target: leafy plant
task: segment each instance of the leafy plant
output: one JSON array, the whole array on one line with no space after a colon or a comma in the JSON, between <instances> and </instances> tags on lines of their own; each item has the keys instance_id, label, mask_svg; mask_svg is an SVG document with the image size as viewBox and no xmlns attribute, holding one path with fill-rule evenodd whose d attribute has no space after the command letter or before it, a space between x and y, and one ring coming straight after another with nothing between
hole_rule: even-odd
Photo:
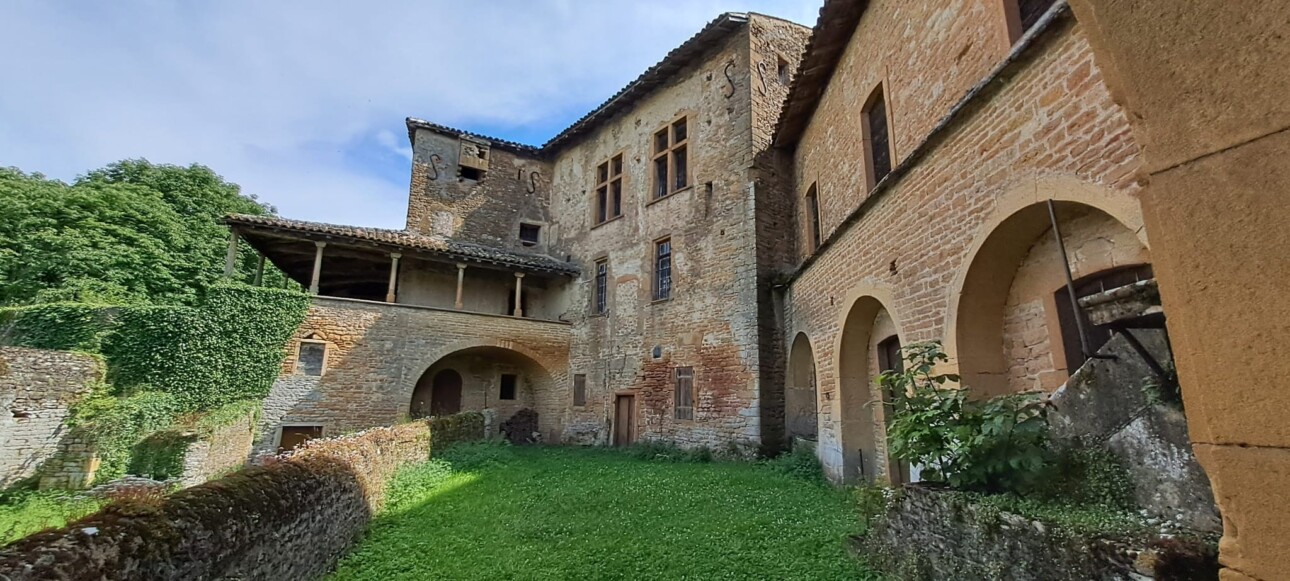
<instances>
[{"instance_id":1,"label":"leafy plant","mask_svg":"<svg viewBox=\"0 0 1290 581\"><path fill-rule=\"evenodd\" d=\"M762 462L764 466L778 473L809 482L822 483L826 482L824 472L818 457L809 449L799 447Z\"/></svg>"},{"instance_id":2,"label":"leafy plant","mask_svg":"<svg viewBox=\"0 0 1290 581\"><path fill-rule=\"evenodd\" d=\"M1041 478L1053 459L1048 446L1044 401L1035 395L1021 394L995 397L983 401L971 399L968 390L957 386L959 376L935 372L936 366L948 360L937 341L910 345L902 349L905 369L884 372L878 379L884 393L905 394L894 401L881 403L890 407L893 417L888 430L890 454L920 466L923 480L946 483L955 488L987 492L1026 491Z\"/></svg>"}]
</instances>

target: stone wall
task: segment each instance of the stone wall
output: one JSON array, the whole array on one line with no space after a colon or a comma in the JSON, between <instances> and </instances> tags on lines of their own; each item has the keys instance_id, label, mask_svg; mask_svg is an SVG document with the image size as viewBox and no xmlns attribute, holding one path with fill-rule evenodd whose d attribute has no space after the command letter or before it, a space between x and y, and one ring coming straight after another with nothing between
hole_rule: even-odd
<instances>
[{"instance_id":1,"label":"stone wall","mask_svg":"<svg viewBox=\"0 0 1290 581\"><path fill-rule=\"evenodd\" d=\"M250 413L245 417L199 438L188 446L185 452L181 482L184 487L194 486L233 471L245 465L251 453L256 433L256 414Z\"/></svg>"},{"instance_id":2,"label":"stone wall","mask_svg":"<svg viewBox=\"0 0 1290 581\"><path fill-rule=\"evenodd\" d=\"M570 372L587 375L587 406L568 410L565 425L570 440L607 443L617 395L633 395L636 403L635 434L640 439L667 439L684 446L718 446L731 441L760 442L763 436L759 314L766 305L759 301L757 240L754 219L758 194L753 168L758 146L764 146L786 90L777 74L778 54L793 59L806 40L806 28L753 14L748 25L708 47L705 53L625 111L555 153L551 210L554 242L583 265L583 276L568 288L569 319L574 323ZM688 119L690 186L657 201L652 195L652 137L682 115ZM595 171L599 164L620 153L624 155L623 217L598 225L594 221ZM671 239L673 292L670 300L652 300L655 240ZM680 366L694 368L695 419L676 419L674 372ZM595 260L609 263L608 315L591 313ZM782 392L782 380L772 384Z\"/></svg>"},{"instance_id":3,"label":"stone wall","mask_svg":"<svg viewBox=\"0 0 1290 581\"><path fill-rule=\"evenodd\" d=\"M47 485L60 487L84 485L92 475L86 442L67 439L72 429L65 425L71 406L90 392L103 378L103 370L95 358L82 354L0 346L0 489L36 474L45 462L58 455L58 465L45 467L46 474L50 479ZM76 452L86 452L77 457Z\"/></svg>"},{"instance_id":4,"label":"stone wall","mask_svg":"<svg viewBox=\"0 0 1290 581\"><path fill-rule=\"evenodd\" d=\"M909 486L901 490L898 499L885 516L881 516L860 543L871 563L904 580L990 579L1000 581L1141 581L1145 579L1213 579L1218 570L1214 550L1202 542L1162 538L1117 539L1083 535L1047 523L976 505L959 493Z\"/></svg>"},{"instance_id":5,"label":"stone wall","mask_svg":"<svg viewBox=\"0 0 1290 581\"><path fill-rule=\"evenodd\" d=\"M544 436L550 441L558 440L563 410L572 399L568 363L570 325L563 323L391 304L317 297L288 350L284 370L266 399L256 440L256 453L274 453L282 425L320 425L326 437L375 426L390 425L410 416L414 393L422 377L443 367L441 360L452 355L482 357L521 369L522 381L541 420ZM296 374L291 360L300 338L313 336L326 343L326 370L321 377ZM480 396L475 399L463 399L464 409L482 409L497 405L484 399L482 379L470 393Z\"/></svg>"},{"instance_id":6,"label":"stone wall","mask_svg":"<svg viewBox=\"0 0 1290 581\"><path fill-rule=\"evenodd\" d=\"M1048 415L1052 438L1060 446L1095 446L1111 452L1127 470L1134 485L1134 500L1157 517L1193 530L1214 533L1220 532L1221 524L1208 479L1194 456L1187 434L1187 420L1178 404L1163 403L1158 396L1153 400L1151 382L1159 382L1148 366L1123 337L1118 334L1098 352L1114 359L1090 359L1050 399L1052 407ZM1139 330L1135 334L1157 361L1172 361L1164 332L1160 330Z\"/></svg>"},{"instance_id":7,"label":"stone wall","mask_svg":"<svg viewBox=\"0 0 1290 581\"><path fill-rule=\"evenodd\" d=\"M833 478L855 478L859 457L848 457L863 446L876 459L883 455L879 421L863 407L871 400L872 333L877 312L886 311L902 344L941 339L952 359L946 372L961 371L966 385L982 393L1007 392L1014 355L1003 348L1005 305L1026 255L1049 234L1045 199L1057 199L1059 216L1070 232L1088 238L1070 242L1068 256L1076 265L1142 259L1145 242L1133 173L1141 163L1124 113L1110 98L1078 23L1062 10L1030 42L1011 49L1002 21L981 2L945 1L912 4L872 1L795 153L795 200L817 182L826 242L799 266L786 294L784 346L801 332L809 338L817 359L821 457ZM895 160L902 165L871 191L866 185L859 106L880 80L887 87ZM1103 237L1098 227L1075 228L1083 212L1127 233L1131 248L1094 252ZM1043 365L1020 366L1019 386L1057 368L1045 348L1033 351L1025 344L1016 356L1041 361ZM1044 321L1040 334L1060 339L1050 312L1036 313L1032 300L1017 299L1013 311L1021 320ZM1051 293L1065 283L1060 271L1050 271L1025 285ZM917 36L894 42L889 30L909 30Z\"/></svg>"},{"instance_id":8,"label":"stone wall","mask_svg":"<svg viewBox=\"0 0 1290 581\"><path fill-rule=\"evenodd\" d=\"M117 503L59 530L39 533L0 550L0 578L16 581L44 579L313 579L322 577L359 538L383 500L385 483L400 467L429 459L432 447L483 438L484 418L479 414L464 414L430 421L419 421L388 428L377 428L340 439L313 441L298 451L214 481L180 491L152 504Z\"/></svg>"}]
</instances>

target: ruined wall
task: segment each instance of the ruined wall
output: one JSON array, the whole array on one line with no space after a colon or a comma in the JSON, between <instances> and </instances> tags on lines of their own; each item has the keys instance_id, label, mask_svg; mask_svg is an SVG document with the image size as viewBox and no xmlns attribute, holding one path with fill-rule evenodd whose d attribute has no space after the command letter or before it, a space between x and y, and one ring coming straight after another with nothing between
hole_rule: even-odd
<instances>
[{"instance_id":1,"label":"ruined wall","mask_svg":"<svg viewBox=\"0 0 1290 581\"><path fill-rule=\"evenodd\" d=\"M767 114L773 94L753 107L751 94L760 92L760 80L750 76L749 34L732 34L700 62L674 75L675 79L587 137L561 151L555 160L552 214L558 224L558 243L584 265L584 277L569 289L570 318L574 323L571 371L588 375L588 406L568 411L567 427L582 433L603 432L612 419L614 394L625 389L636 395L638 437L669 439L683 445L719 445L728 441L758 441L761 436L758 384L759 361L753 189L750 185L754 118ZM688 115L690 186L658 201L651 196L652 134L683 114ZM620 150L625 153L624 216L599 226L593 225L595 168ZM652 301L654 240L667 236L672 239L674 288L671 300ZM682 366L694 367L697 405L693 420L675 420L673 369ZM594 259L608 258L610 273L608 316L590 314ZM779 25L765 24L764 31Z\"/></svg>"},{"instance_id":2,"label":"ruined wall","mask_svg":"<svg viewBox=\"0 0 1290 581\"><path fill-rule=\"evenodd\" d=\"M180 477L181 484L186 487L197 485L231 472L245 465L252 450L256 432L256 414L250 413L244 418L206 434L189 444L184 456L183 471Z\"/></svg>"},{"instance_id":3,"label":"ruined wall","mask_svg":"<svg viewBox=\"0 0 1290 581\"><path fill-rule=\"evenodd\" d=\"M536 158L536 152L459 134L446 128L434 129L415 127L414 134L412 171L410 183L407 229L422 234L447 236L455 239L508 249L546 251L546 244L532 249L520 246L518 238L519 224L523 221L545 226L550 222L548 212L551 190L549 166ZM467 157L479 151L487 151L486 168L478 180L461 175L463 149Z\"/></svg>"},{"instance_id":4,"label":"ruined wall","mask_svg":"<svg viewBox=\"0 0 1290 581\"><path fill-rule=\"evenodd\" d=\"M1240 4L1149 0L1072 0L1070 4L1088 31L1092 47L1118 100L1131 112L1136 138L1146 145L1143 208L1153 239L1153 258L1174 349L1195 450L1211 479L1224 519L1223 580L1284 579L1290 556L1290 505L1290 423L1284 420L1290 407L1290 362L1281 350L1290 334L1290 302L1284 301L1287 266L1283 249L1290 245L1289 171L1284 161L1290 152L1290 101L1285 99L1285 65L1290 62L1290 37L1283 32L1290 17L1290 4L1277 0L1259 0Z\"/></svg>"},{"instance_id":5,"label":"ruined wall","mask_svg":"<svg viewBox=\"0 0 1290 581\"><path fill-rule=\"evenodd\" d=\"M868 193L851 181L862 150L860 136L843 129L856 121L859 101L850 99L864 93L872 75L901 61L862 60L897 49L887 34L858 34L797 151L799 186L817 179L829 229L841 222L843 213L860 208L845 230L820 252L792 284L787 298L788 342L797 331L805 331L816 348L821 399L821 454L834 477L841 476L840 431L839 360L856 355L840 353L842 325L852 305L865 296L880 301L900 329L903 343L942 339L953 356L957 351L954 327L968 265L991 231L1007 218L1048 198L1101 208L1141 236L1133 173L1140 163L1124 114L1110 99L1078 25L1066 16L1055 22L998 79L988 85L930 141L908 173L893 175L863 207L858 204ZM938 65L942 45L970 44L976 48L992 42L996 24L984 12L970 18L966 14L944 24L952 30L977 30L975 36L964 32L963 43L928 43L927 69ZM1010 269L992 277L1006 284L991 308L1002 308L1007 286L1025 252L1041 234L1043 222L1023 238L998 241L1018 254ZM890 107L897 119L893 136L898 145L925 138L901 137L901 109L920 101L915 95L899 98L907 89L893 79ZM870 8L876 21L893 30L907 29L893 3L875 2ZM901 57L920 62L915 53Z\"/></svg>"},{"instance_id":6,"label":"ruined wall","mask_svg":"<svg viewBox=\"0 0 1290 581\"><path fill-rule=\"evenodd\" d=\"M103 379L103 369L94 358L83 354L12 347L0 347L0 489L36 474L42 464L59 454L61 444L64 452L76 452L77 446L86 446L84 442L64 441L71 432L71 428L65 425L72 405L89 394L90 390ZM48 482L50 486L76 484L77 475L67 471L75 469L81 480L87 480L85 458L73 458L64 453L71 466L64 471L60 457L59 466L46 466L44 470L60 480Z\"/></svg>"},{"instance_id":7,"label":"ruined wall","mask_svg":"<svg viewBox=\"0 0 1290 581\"><path fill-rule=\"evenodd\" d=\"M535 409L539 412L544 436L553 440L558 436L562 412L569 398L568 357L570 326L563 323L474 314L434 309L317 297L297 334L297 339L314 333L327 342L326 371L321 378L295 374L291 360L299 340L294 340L287 346L288 360L265 403L255 449L261 453L275 450L281 425L322 425L324 436L395 423L409 416L415 386L425 371L445 356L467 349L487 347L511 351L515 357L531 360Z\"/></svg>"}]
</instances>

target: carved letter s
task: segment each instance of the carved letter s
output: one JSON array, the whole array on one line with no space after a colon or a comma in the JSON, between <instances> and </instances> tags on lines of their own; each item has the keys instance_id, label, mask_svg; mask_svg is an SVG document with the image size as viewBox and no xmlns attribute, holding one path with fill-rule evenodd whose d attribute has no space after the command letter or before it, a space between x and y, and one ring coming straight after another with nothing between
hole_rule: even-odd
<instances>
[{"instance_id":1,"label":"carved letter s","mask_svg":"<svg viewBox=\"0 0 1290 581\"><path fill-rule=\"evenodd\" d=\"M436 181L439 179L440 175L437 165L442 162L442 158L437 154L431 154L430 159L430 166L432 173L430 179L432 181Z\"/></svg>"}]
</instances>

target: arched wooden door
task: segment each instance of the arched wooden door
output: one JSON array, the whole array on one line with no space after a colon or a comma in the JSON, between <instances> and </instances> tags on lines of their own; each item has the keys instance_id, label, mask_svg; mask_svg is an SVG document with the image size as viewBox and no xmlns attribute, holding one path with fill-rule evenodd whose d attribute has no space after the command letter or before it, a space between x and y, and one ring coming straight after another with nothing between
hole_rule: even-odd
<instances>
[{"instance_id":1,"label":"arched wooden door","mask_svg":"<svg viewBox=\"0 0 1290 581\"><path fill-rule=\"evenodd\" d=\"M445 369L436 374L433 381L433 387L431 399L431 416L441 416L454 414L461 411L462 389L463 380L459 373L451 369Z\"/></svg>"}]
</instances>

